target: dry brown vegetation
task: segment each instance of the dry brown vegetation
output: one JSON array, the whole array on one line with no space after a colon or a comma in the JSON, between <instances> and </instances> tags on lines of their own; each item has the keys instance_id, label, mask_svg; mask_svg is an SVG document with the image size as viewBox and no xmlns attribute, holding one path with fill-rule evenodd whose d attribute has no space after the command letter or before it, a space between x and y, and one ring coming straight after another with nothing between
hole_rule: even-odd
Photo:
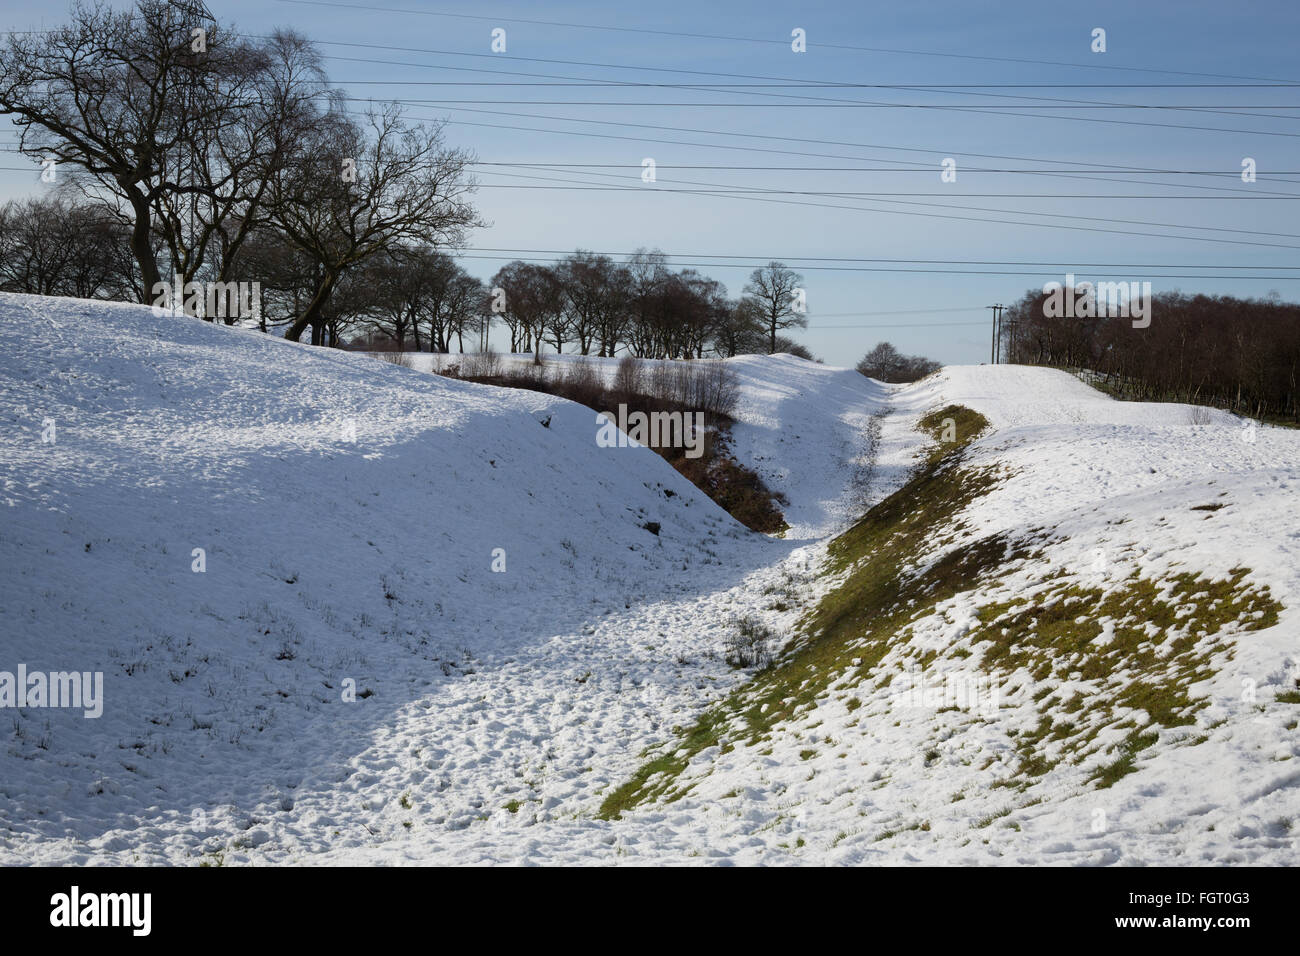
<instances>
[{"instance_id":1,"label":"dry brown vegetation","mask_svg":"<svg viewBox=\"0 0 1300 956\"><path fill-rule=\"evenodd\" d=\"M780 507L788 502L781 494L768 488L758 474L731 455L728 440L740 388L733 372L720 361L673 362L649 361L628 357L621 361L609 386L596 365L580 358L567 363L508 363L492 352L464 356L460 362L444 367L441 374L491 385L519 388L560 396L605 413L625 404L629 413L679 412L685 414L702 412L706 431L701 456L688 458L684 447L661 446L653 449L727 512L751 530L767 533L781 533L787 526Z\"/></svg>"}]
</instances>

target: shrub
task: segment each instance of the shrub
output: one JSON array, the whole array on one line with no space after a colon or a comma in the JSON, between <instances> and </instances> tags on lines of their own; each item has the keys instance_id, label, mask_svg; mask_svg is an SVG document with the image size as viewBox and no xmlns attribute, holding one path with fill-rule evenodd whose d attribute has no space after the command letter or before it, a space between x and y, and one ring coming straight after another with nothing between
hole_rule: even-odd
<instances>
[{"instance_id":1,"label":"shrub","mask_svg":"<svg viewBox=\"0 0 1300 956\"><path fill-rule=\"evenodd\" d=\"M384 351L386 352L370 353L375 357L385 362L409 369L413 369L415 366L413 361L407 353L398 351Z\"/></svg>"},{"instance_id":2,"label":"shrub","mask_svg":"<svg viewBox=\"0 0 1300 956\"><path fill-rule=\"evenodd\" d=\"M746 615L736 622L726 640L726 662L739 668L767 666L772 660L772 646L775 641L775 635L770 628L754 615Z\"/></svg>"},{"instance_id":3,"label":"shrub","mask_svg":"<svg viewBox=\"0 0 1300 956\"><path fill-rule=\"evenodd\" d=\"M564 370L559 382L561 395L593 408L600 404L604 390L603 378L593 363L584 357L580 357L569 363Z\"/></svg>"},{"instance_id":4,"label":"shrub","mask_svg":"<svg viewBox=\"0 0 1300 956\"><path fill-rule=\"evenodd\" d=\"M612 386L613 391L622 401L630 397L643 394L646 384L646 374L642 361L632 356L627 356L620 361L617 367Z\"/></svg>"},{"instance_id":5,"label":"shrub","mask_svg":"<svg viewBox=\"0 0 1300 956\"><path fill-rule=\"evenodd\" d=\"M538 391L549 392L548 382L550 366L544 362L540 363L529 362L525 364L521 363L512 363L503 373L501 377L502 384L512 387Z\"/></svg>"},{"instance_id":6,"label":"shrub","mask_svg":"<svg viewBox=\"0 0 1300 956\"><path fill-rule=\"evenodd\" d=\"M669 460L676 470L707 494L722 508L751 530L771 534L779 534L789 527L779 507L788 503L784 495L768 488L756 472L735 460L727 451L725 437L710 432L706 437L704 455L695 459L680 457Z\"/></svg>"},{"instance_id":7,"label":"shrub","mask_svg":"<svg viewBox=\"0 0 1300 956\"><path fill-rule=\"evenodd\" d=\"M735 409L739 394L739 381L733 370L721 361L696 360L688 362L659 360L652 362L648 371L643 372L640 394L666 404L670 407L701 411L711 416L729 417Z\"/></svg>"},{"instance_id":8,"label":"shrub","mask_svg":"<svg viewBox=\"0 0 1300 956\"><path fill-rule=\"evenodd\" d=\"M461 370L462 377L470 379L496 379L502 376L503 364L500 354L493 350L488 350L483 352L468 354L462 357Z\"/></svg>"},{"instance_id":9,"label":"shrub","mask_svg":"<svg viewBox=\"0 0 1300 956\"><path fill-rule=\"evenodd\" d=\"M650 361L645 380L645 395L664 401L670 401L674 391L674 374L670 363L664 360Z\"/></svg>"},{"instance_id":10,"label":"shrub","mask_svg":"<svg viewBox=\"0 0 1300 956\"><path fill-rule=\"evenodd\" d=\"M691 367L693 375L693 392L691 404L709 414L730 417L739 400L739 381L733 370L721 361L695 363Z\"/></svg>"}]
</instances>

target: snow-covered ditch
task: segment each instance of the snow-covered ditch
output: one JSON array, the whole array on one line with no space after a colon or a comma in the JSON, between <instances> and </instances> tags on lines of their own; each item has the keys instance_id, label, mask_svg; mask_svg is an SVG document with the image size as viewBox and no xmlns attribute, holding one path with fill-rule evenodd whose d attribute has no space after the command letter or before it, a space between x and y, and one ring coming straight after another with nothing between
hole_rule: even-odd
<instances>
[{"instance_id":1,"label":"snow-covered ditch","mask_svg":"<svg viewBox=\"0 0 1300 956\"><path fill-rule=\"evenodd\" d=\"M733 448L791 500L785 539L748 533L647 448L598 448L592 410L535 393L490 388L121 305L0 294L0 619L0 669L104 673L103 715L94 720L71 708L0 708L0 863L669 862L951 862L1295 861L1297 705L1282 703L1297 657L1300 435L1263 427L1250 443L1230 415L1193 427L1187 407L1114 403L1061 372L1013 368L955 368L906 389L784 356L729 359L743 385ZM1158 576L1180 569L1222 576L1242 566L1284 606L1278 625L1232 638L1232 662L1194 693L1209 697L1198 744L1146 749L1137 770L1103 791L1051 776L1027 808L982 785L985 761L1010 748L1005 731L1028 712L985 723L881 699L850 708L837 699L786 726L772 747L720 748L691 758L701 784L675 803L648 803L613 821L598 818L601 802L698 715L749 679L722 660L738 619L753 614L783 637L835 582L819 573L829 539L901 483L926 440L913 426L924 413L951 402L977 409L994 427L969 449L969 462L1010 474L960 516L967 536L1050 528L1045 558L1059 566ZM961 594L918 631L925 648L950 646L969 635L979 602ZM872 416L881 426L869 488L860 487Z\"/></svg>"}]
</instances>

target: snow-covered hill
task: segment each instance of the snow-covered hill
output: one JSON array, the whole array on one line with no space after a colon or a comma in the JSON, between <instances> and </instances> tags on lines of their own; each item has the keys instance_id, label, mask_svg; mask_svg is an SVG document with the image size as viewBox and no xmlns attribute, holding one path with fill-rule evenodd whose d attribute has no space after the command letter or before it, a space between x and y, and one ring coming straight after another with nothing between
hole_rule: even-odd
<instances>
[{"instance_id":1,"label":"snow-covered hill","mask_svg":"<svg viewBox=\"0 0 1300 956\"><path fill-rule=\"evenodd\" d=\"M125 306L0 294L0 621L0 670L104 672L104 715L35 707L0 710L0 862L340 863L421 861L1054 862L1300 862L1290 824L1300 811L1296 704L1286 702L1300 650L1295 609L1300 603L1300 435L1177 406L1114 403L1061 372L1016 368L953 368L905 389L779 355L730 360L742 382L734 449L790 498L786 539L748 533L647 448L598 448L591 410L539 394L495 389ZM905 693L914 649L939 670L989 658L980 645L1026 597L1067 581L1105 589L1134 574L1158 582L1185 571L1262 590L1282 609L1265 629L1227 628L1207 660L1213 674L1182 690L1206 706L1136 754L1133 771L1103 789L1087 780L1104 753L1076 765L1060 757L1071 736L1037 735L1053 765L1021 790L1013 759L1041 716L1040 686L1087 688L1088 676L1009 687L994 712L934 706ZM612 820L600 808L657 753L692 750L676 736L751 680L722 660L738 619L752 614L787 637L847 578L827 564L830 539L904 482L931 440L915 427L924 414L952 404L983 413L992 428L966 449L960 467L998 475L940 524L916 555L919 567L989 536L1032 539L1035 551L930 608L878 665L899 673L886 687L837 670L816 676L816 704L774 725L761 744L731 738L688 753L677 801L646 800ZM1128 712L1107 715L1096 741L1146 728Z\"/></svg>"},{"instance_id":2,"label":"snow-covered hill","mask_svg":"<svg viewBox=\"0 0 1300 956\"><path fill-rule=\"evenodd\" d=\"M722 360L735 375L740 391L731 443L733 453L758 473L768 487L786 496L790 505L782 510L789 526L785 538L799 540L819 538L839 530L860 514L867 485L900 480L901 472L866 475L871 417L885 406L890 387L864 377L852 369L829 367L786 354L771 356L743 356ZM620 359L551 353L544 358L555 374L580 361L612 385ZM458 354L407 353L407 361L417 370L433 372L460 361ZM505 362L531 364L531 354L505 355Z\"/></svg>"},{"instance_id":3,"label":"snow-covered hill","mask_svg":"<svg viewBox=\"0 0 1300 956\"><path fill-rule=\"evenodd\" d=\"M1114 402L1060 371L1016 367L953 367L892 394L881 447L904 448L922 414L956 405L976 410L992 424L958 462L966 480L909 485L866 533L871 549L850 550L847 566L865 570L828 594L806 635L808 650L650 754L656 775L638 786L624 819L667 829L689 820L680 853L710 845L732 861L1101 864L1300 863L1300 432L1247 426L1229 414L1186 406ZM903 613L836 626L874 596L872 575L892 574L887 549L914 526L916 549L893 594L904 601ZM772 723L763 717L778 708L794 712Z\"/></svg>"},{"instance_id":4,"label":"snow-covered hill","mask_svg":"<svg viewBox=\"0 0 1300 956\"><path fill-rule=\"evenodd\" d=\"M718 661L732 594L796 548L744 530L647 448L597 448L593 413L566 400L451 381L345 353L315 350L248 332L154 315L149 308L0 295L0 377L4 521L0 528L0 606L5 632L0 670L104 672L104 716L87 720L79 710L4 710L0 756L0 859L187 859L240 840L289 856L405 832L401 797L418 800L422 831L468 826L516 798L567 811L626 768L647 740L666 729L672 708L708 695L734 678ZM361 699L342 702L349 678Z\"/></svg>"}]
</instances>

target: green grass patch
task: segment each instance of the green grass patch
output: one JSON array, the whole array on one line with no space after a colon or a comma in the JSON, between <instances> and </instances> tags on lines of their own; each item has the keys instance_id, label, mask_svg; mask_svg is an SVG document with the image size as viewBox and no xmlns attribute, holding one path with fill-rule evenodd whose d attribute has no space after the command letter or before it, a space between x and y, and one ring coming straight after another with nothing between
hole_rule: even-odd
<instances>
[{"instance_id":1,"label":"green grass patch","mask_svg":"<svg viewBox=\"0 0 1300 956\"><path fill-rule=\"evenodd\" d=\"M967 465L966 449L990 424L971 409L951 405L924 416L918 427L936 440L906 484L830 543L825 571L843 579L805 613L793 638L765 668L699 717L604 800L598 815L609 820L645 802L678 800L685 792L677 780L694 756L726 739L729 747L768 744L774 729L812 713L833 686L849 692L848 709L857 710L864 695L852 692L860 684L879 694L898 668L879 666L891 651L906 650L913 625L934 613L935 606L960 594L992 587L998 579L1043 558L1044 529L963 539L962 513L1009 476L1004 471ZM1038 723L1010 737L1019 763L999 785L1024 790L1068 758L1077 763L1105 749L1097 738L1102 729L1130 730L1113 759L1092 778L1105 787L1133 770L1137 754L1158 739L1158 728L1192 724L1205 702L1194 698L1189 686L1213 676L1215 663L1231 652L1224 632L1256 630L1276 625L1281 607L1264 588L1249 584L1245 567L1218 581L1183 572L1157 582L1135 576L1094 586L1073 580L1065 570L1044 561L1042 578L1007 601L983 604L965 646L943 652L998 678L1015 675L1009 696L1026 687L1025 675L1048 686L1031 688ZM1129 710L1146 711L1149 721L1135 721ZM911 654L929 663L936 653ZM1078 682L1090 683L1093 690L1081 694Z\"/></svg>"},{"instance_id":2,"label":"green grass patch","mask_svg":"<svg viewBox=\"0 0 1300 956\"><path fill-rule=\"evenodd\" d=\"M1120 779L1136 770L1135 763L1137 755L1140 751L1155 744L1159 736L1158 732L1148 732L1129 735L1119 749L1120 755L1117 760L1098 769L1091 779L1095 781L1099 789L1109 788Z\"/></svg>"},{"instance_id":3,"label":"green grass patch","mask_svg":"<svg viewBox=\"0 0 1300 956\"><path fill-rule=\"evenodd\" d=\"M951 551L919 573L907 574L918 553L944 532L953 533L956 515L999 480L992 470L959 468L962 449L988 426L987 421L972 411L951 406L925 418L935 418L940 432L951 424L957 429L952 441L941 442L942 454L926 459L905 486L878 504L830 545L829 572L847 572L846 582L828 594L803 619L800 636L790 642L776 661L703 715L679 739L664 746L674 748L649 762L606 798L598 815L612 819L638 804L671 796L675 780L694 754L715 745L724 734L733 744L758 742L776 726L813 707L830 684L849 671L866 680L889 649L896 632L908 626L919 610L976 585L1006 562L1029 553L997 535Z\"/></svg>"},{"instance_id":4,"label":"green grass patch","mask_svg":"<svg viewBox=\"0 0 1300 956\"><path fill-rule=\"evenodd\" d=\"M966 447L990 427L987 419L973 410L963 406L951 404L940 409L930 412L919 421L917 429L927 434L937 443L927 453L926 463L934 464L941 461L955 450Z\"/></svg>"},{"instance_id":5,"label":"green grass patch","mask_svg":"<svg viewBox=\"0 0 1300 956\"><path fill-rule=\"evenodd\" d=\"M971 644L982 651L981 666L991 673L1028 672L1043 685L1031 695L1041 714L1038 726L1015 737L1023 777L1038 777L1067 757L1078 763L1101 748L1096 739L1101 730L1133 724L1118 717L1120 710L1144 710L1154 727L1191 726L1208 701L1192 697L1190 687L1215 675L1215 662L1229 658L1228 634L1275 626L1281 606L1266 588L1247 583L1248 568L1237 567L1224 578L1214 581L1185 571L1157 581L1135 576L1103 586L1083 586L1062 577L1048 578L1041 589L1012 601L987 605L978 612L983 625L971 633ZM1135 753L1155 740L1135 730L1118 749L1118 757L1094 777L1105 787L1132 770ZM1058 690L1064 683L1080 680L1089 682L1095 690L1087 694Z\"/></svg>"}]
</instances>

